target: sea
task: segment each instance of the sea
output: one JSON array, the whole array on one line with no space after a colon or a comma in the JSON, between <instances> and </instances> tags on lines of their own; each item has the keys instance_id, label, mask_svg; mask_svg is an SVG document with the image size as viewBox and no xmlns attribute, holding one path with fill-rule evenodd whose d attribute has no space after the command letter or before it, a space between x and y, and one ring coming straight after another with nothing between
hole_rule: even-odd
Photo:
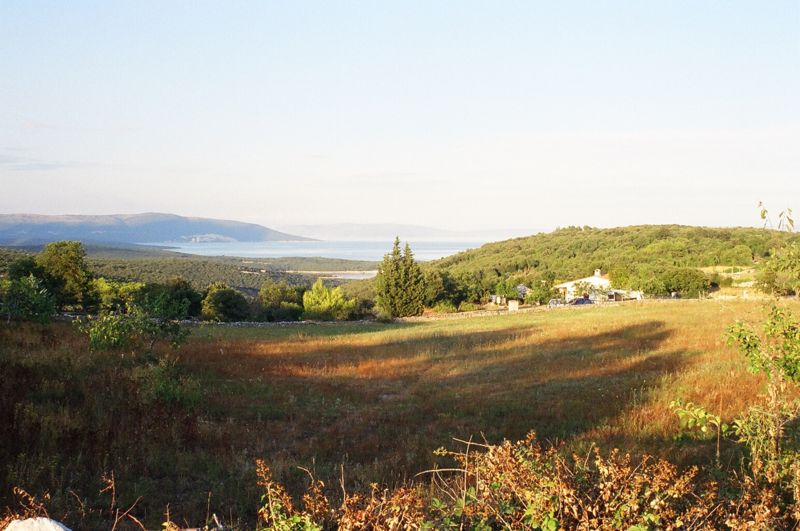
<instances>
[{"instance_id":1,"label":"sea","mask_svg":"<svg viewBox=\"0 0 800 531\"><path fill-rule=\"evenodd\" d=\"M315 257L368 261L379 261L392 249L393 241L301 241L297 242L209 242L173 243L167 244L171 249L183 253L206 256L224 256L254 258ZM486 242L452 241L410 241L410 245L415 258L420 261L429 261L452 255L465 250L479 247Z\"/></svg>"}]
</instances>

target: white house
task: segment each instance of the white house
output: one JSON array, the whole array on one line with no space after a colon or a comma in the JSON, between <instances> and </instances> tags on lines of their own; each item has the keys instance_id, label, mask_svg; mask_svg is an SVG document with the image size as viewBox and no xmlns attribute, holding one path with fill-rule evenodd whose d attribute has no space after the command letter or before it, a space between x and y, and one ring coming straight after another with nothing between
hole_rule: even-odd
<instances>
[{"instance_id":1,"label":"white house","mask_svg":"<svg viewBox=\"0 0 800 531\"><path fill-rule=\"evenodd\" d=\"M596 269L593 276L583 278L559 284L554 286L562 295L567 302L587 295L591 300L606 299L606 294L611 288L611 282L607 275L602 275L601 270Z\"/></svg>"}]
</instances>

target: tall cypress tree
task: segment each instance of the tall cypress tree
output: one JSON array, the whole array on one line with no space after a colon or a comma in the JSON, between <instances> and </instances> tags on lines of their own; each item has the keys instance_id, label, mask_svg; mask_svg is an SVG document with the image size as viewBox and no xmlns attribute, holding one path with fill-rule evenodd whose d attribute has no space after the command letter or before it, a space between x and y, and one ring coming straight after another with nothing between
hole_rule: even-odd
<instances>
[{"instance_id":1,"label":"tall cypress tree","mask_svg":"<svg viewBox=\"0 0 800 531\"><path fill-rule=\"evenodd\" d=\"M407 242L404 251L400 251L400 241L398 236L394 242L392 251L384 256L376 280L376 304L383 312L392 317L400 317L418 315L422 313L425 295L424 277L420 268L414 259L410 246Z\"/></svg>"}]
</instances>

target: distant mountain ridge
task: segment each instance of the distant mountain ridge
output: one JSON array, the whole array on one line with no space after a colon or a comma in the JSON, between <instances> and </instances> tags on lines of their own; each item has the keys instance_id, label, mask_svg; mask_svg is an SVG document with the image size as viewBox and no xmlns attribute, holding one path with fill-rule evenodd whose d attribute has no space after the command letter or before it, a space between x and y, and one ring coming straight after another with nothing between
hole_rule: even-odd
<instances>
[{"instance_id":1,"label":"distant mountain ridge","mask_svg":"<svg viewBox=\"0 0 800 531\"><path fill-rule=\"evenodd\" d=\"M312 238L285 233L256 224L206 218L186 217L172 214L156 213L99 215L48 215L26 214L0 214L0 245L29 245L67 239L80 240L85 242L137 244L148 243L174 243L223 241L255 242L264 241L308 241Z\"/></svg>"},{"instance_id":2,"label":"distant mountain ridge","mask_svg":"<svg viewBox=\"0 0 800 531\"><path fill-rule=\"evenodd\" d=\"M463 230L450 230L411 224L385 224L381 223L369 224L347 223L336 224L292 225L282 227L282 230L304 234L314 238L330 241L391 241L397 236L404 241L469 241L473 242L486 241L491 241L529 235L537 231L526 229L486 229L469 231Z\"/></svg>"}]
</instances>

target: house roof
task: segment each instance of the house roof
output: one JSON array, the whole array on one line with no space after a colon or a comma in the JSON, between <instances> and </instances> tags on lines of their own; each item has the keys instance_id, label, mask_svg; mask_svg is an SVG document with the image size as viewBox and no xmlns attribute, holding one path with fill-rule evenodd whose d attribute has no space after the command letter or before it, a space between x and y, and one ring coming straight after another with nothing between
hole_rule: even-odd
<instances>
[{"instance_id":1,"label":"house roof","mask_svg":"<svg viewBox=\"0 0 800 531\"><path fill-rule=\"evenodd\" d=\"M596 275L566 282L553 286L556 288L563 288L568 289L576 284L580 283L584 283L589 284L595 287L610 287L610 280L608 274L604 275Z\"/></svg>"}]
</instances>

